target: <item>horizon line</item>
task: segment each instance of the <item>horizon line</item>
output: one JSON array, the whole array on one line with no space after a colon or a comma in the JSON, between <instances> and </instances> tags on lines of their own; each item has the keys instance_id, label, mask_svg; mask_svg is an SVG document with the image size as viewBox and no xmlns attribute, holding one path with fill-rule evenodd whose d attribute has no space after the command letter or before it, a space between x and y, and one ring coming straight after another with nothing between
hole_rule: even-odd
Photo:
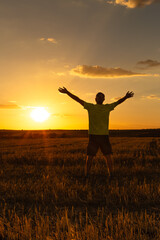
<instances>
[{"instance_id":1,"label":"horizon line","mask_svg":"<svg viewBox=\"0 0 160 240\"><path fill-rule=\"evenodd\" d=\"M0 129L0 131L88 131L88 129ZM137 128L133 129L135 128L118 129L119 128L113 129L109 129L109 131L119 131L130 130L134 130L132 131L137 130L160 130L160 126L159 128Z\"/></svg>"}]
</instances>

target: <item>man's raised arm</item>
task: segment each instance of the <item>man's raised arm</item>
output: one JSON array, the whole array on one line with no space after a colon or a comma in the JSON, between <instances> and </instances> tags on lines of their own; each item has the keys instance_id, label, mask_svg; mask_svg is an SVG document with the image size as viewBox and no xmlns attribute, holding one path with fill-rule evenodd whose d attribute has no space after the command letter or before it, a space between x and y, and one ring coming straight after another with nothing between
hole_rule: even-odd
<instances>
[{"instance_id":1,"label":"man's raised arm","mask_svg":"<svg viewBox=\"0 0 160 240\"><path fill-rule=\"evenodd\" d=\"M74 100L81 104L83 107L84 105L84 101L79 98L75 95L74 95L68 91L65 87L57 89L59 90L59 92L66 94Z\"/></svg>"},{"instance_id":2,"label":"man's raised arm","mask_svg":"<svg viewBox=\"0 0 160 240\"><path fill-rule=\"evenodd\" d=\"M131 90L131 92L128 91L124 97L119 99L117 102L117 105L120 104L125 101L125 100L134 96L134 94Z\"/></svg>"}]
</instances>

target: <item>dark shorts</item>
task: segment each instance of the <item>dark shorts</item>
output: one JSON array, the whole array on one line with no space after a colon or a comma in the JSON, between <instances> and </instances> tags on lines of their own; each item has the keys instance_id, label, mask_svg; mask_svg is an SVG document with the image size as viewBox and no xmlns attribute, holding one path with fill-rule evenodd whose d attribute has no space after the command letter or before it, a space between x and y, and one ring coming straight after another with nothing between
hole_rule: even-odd
<instances>
[{"instance_id":1,"label":"dark shorts","mask_svg":"<svg viewBox=\"0 0 160 240\"><path fill-rule=\"evenodd\" d=\"M113 152L112 153L112 148L109 140L109 136L107 135L91 135L90 133L89 137L89 141L87 149L87 155L95 156L98 151L99 147L100 149L104 156L105 155L112 154Z\"/></svg>"}]
</instances>

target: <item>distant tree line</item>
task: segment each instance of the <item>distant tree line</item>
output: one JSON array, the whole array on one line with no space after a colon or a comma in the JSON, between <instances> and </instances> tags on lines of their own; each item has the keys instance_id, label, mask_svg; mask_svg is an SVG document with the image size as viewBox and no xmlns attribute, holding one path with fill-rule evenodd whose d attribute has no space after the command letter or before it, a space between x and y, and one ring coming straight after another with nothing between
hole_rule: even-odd
<instances>
[{"instance_id":1,"label":"distant tree line","mask_svg":"<svg viewBox=\"0 0 160 240\"><path fill-rule=\"evenodd\" d=\"M0 130L0 139L5 139L12 138L16 139L27 138L31 139L44 138L73 138L77 137L79 138L84 137L82 138L88 137L88 131L86 130ZM113 137L160 137L160 129L143 129L139 130L110 130L110 136Z\"/></svg>"}]
</instances>

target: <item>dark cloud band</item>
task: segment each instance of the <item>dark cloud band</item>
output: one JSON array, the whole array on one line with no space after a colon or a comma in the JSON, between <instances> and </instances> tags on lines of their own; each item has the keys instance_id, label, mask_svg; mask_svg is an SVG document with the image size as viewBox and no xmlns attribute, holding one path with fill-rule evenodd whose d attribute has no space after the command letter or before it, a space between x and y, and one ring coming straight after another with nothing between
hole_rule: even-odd
<instances>
[{"instance_id":1,"label":"dark cloud band","mask_svg":"<svg viewBox=\"0 0 160 240\"><path fill-rule=\"evenodd\" d=\"M155 60L147 59L149 60L141 61L137 62L137 65L140 65L146 68L155 67L160 66L160 62L159 62Z\"/></svg>"}]
</instances>

